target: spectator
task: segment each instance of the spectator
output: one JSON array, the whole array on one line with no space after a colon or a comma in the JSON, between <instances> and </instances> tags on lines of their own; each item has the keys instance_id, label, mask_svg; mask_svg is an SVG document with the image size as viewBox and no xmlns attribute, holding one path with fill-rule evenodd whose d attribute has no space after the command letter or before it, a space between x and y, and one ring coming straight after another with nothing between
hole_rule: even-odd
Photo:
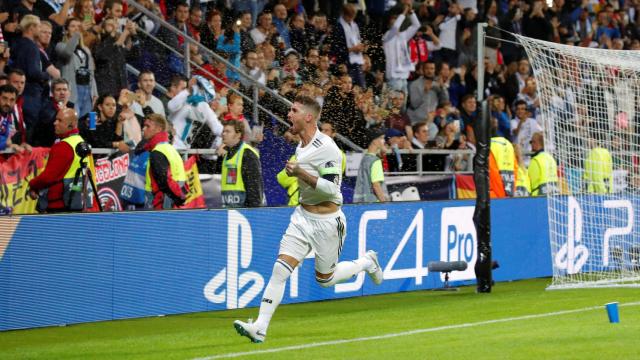
<instances>
[{"instance_id":1,"label":"spectator","mask_svg":"<svg viewBox=\"0 0 640 360\"><path fill-rule=\"evenodd\" d=\"M162 101L153 95L156 84L154 73L148 70L140 72L138 79L138 89L136 92L136 100L132 105L132 110L136 115L144 117L146 115L154 113L159 114L165 117L165 110Z\"/></svg>"},{"instance_id":2,"label":"spectator","mask_svg":"<svg viewBox=\"0 0 640 360\"><path fill-rule=\"evenodd\" d=\"M295 14L291 17L290 24L290 37L291 47L300 54L306 54L309 48L308 39L308 35L306 31L304 15L302 14Z\"/></svg>"},{"instance_id":3,"label":"spectator","mask_svg":"<svg viewBox=\"0 0 640 360\"><path fill-rule=\"evenodd\" d=\"M260 67L258 61L258 54L254 51L245 51L242 56L240 69L251 76L250 80L244 76L240 77L240 82L241 88L245 94L252 95L254 80L263 85L267 84L266 83L266 76Z\"/></svg>"},{"instance_id":4,"label":"spectator","mask_svg":"<svg viewBox=\"0 0 640 360\"><path fill-rule=\"evenodd\" d=\"M250 32L253 26L252 21L252 17L250 12L244 12L240 14L239 19L240 23L239 27L241 40L241 47L243 54L247 51L253 51L256 49L256 45L251 37Z\"/></svg>"},{"instance_id":5,"label":"spectator","mask_svg":"<svg viewBox=\"0 0 640 360\"><path fill-rule=\"evenodd\" d=\"M117 115L118 125L116 133L122 136L123 140L117 147L117 148L126 153L128 148L134 148L142 139L142 129L144 120L144 116L138 116L132 111L133 105L136 99L136 94L127 89L122 89L117 101L117 105L119 109L119 114Z\"/></svg>"},{"instance_id":6,"label":"spectator","mask_svg":"<svg viewBox=\"0 0 640 360\"><path fill-rule=\"evenodd\" d=\"M192 34L193 38L200 42L201 39L200 34L200 30L202 26L202 11L199 6L194 5L190 8L189 12L189 16L187 24L188 31Z\"/></svg>"},{"instance_id":7,"label":"spectator","mask_svg":"<svg viewBox=\"0 0 640 360\"><path fill-rule=\"evenodd\" d=\"M369 129L366 133L369 144L366 152L361 160L355 185L353 203L385 202L389 200L389 196L386 185L384 181L384 176L382 162L378 154L387 152L384 139L385 134L381 130L375 129Z\"/></svg>"},{"instance_id":8,"label":"spectator","mask_svg":"<svg viewBox=\"0 0 640 360\"><path fill-rule=\"evenodd\" d=\"M477 107L477 102L474 95L469 94L464 96L461 101L460 117L462 121L462 133L467 137L467 141L475 146L476 142L474 126L478 118Z\"/></svg>"},{"instance_id":9,"label":"spectator","mask_svg":"<svg viewBox=\"0 0 640 360\"><path fill-rule=\"evenodd\" d=\"M78 127L81 135L93 148L118 148L119 143L123 140L122 133L122 123L119 123L116 112L117 108L116 100L112 95L106 94L98 97L95 108L96 116L96 123L95 130L90 129L89 123L90 113L79 119ZM116 128L119 128L119 134L117 134Z\"/></svg>"},{"instance_id":10,"label":"spectator","mask_svg":"<svg viewBox=\"0 0 640 360\"><path fill-rule=\"evenodd\" d=\"M434 32L431 26L421 26L411 39L409 41L410 58L414 67L420 63L423 63L428 61L430 57L433 58L431 52L435 51L440 49L440 41Z\"/></svg>"},{"instance_id":11,"label":"spectator","mask_svg":"<svg viewBox=\"0 0 640 360\"><path fill-rule=\"evenodd\" d=\"M437 58L455 67L457 64L458 55L456 51L457 47L457 38L456 34L458 22L461 20L460 11L461 11L459 5L455 3L450 3L447 15L441 19L443 20L438 23L438 19L434 24L439 28L439 39L441 48L433 55Z\"/></svg>"},{"instance_id":12,"label":"spectator","mask_svg":"<svg viewBox=\"0 0 640 360\"><path fill-rule=\"evenodd\" d=\"M390 100L388 115L384 121L385 127L391 129L395 129L401 132L409 138L413 137L410 120L403 108L406 96L402 91L392 91L386 98Z\"/></svg>"},{"instance_id":13,"label":"spectator","mask_svg":"<svg viewBox=\"0 0 640 360\"><path fill-rule=\"evenodd\" d=\"M221 184L222 200L223 206L228 208L241 207L255 207L262 206L264 202L262 175L260 161L258 151L246 143L242 140L245 136L244 131L245 127L243 123L236 120L225 121L224 129L222 134L224 146L219 149L219 155L223 156L221 177L222 179Z\"/></svg>"},{"instance_id":14,"label":"spectator","mask_svg":"<svg viewBox=\"0 0 640 360\"><path fill-rule=\"evenodd\" d=\"M38 121L38 117L42 101L45 84L49 81L50 76L42 67L40 51L35 41L38 36L40 28L40 20L34 15L25 15L20 22L20 27L22 30L22 37L16 40L11 50L11 60L14 67L23 71L26 78L26 82L21 105L24 117L23 119L27 129L33 127Z\"/></svg>"},{"instance_id":15,"label":"spectator","mask_svg":"<svg viewBox=\"0 0 640 360\"><path fill-rule=\"evenodd\" d=\"M82 21L82 29L81 31L84 43L88 48L92 48L98 39L98 33L100 29L96 24L95 19L95 10L93 4L93 0L76 0L75 3L72 16ZM119 28L117 24L115 28Z\"/></svg>"},{"instance_id":16,"label":"spectator","mask_svg":"<svg viewBox=\"0 0 640 360\"><path fill-rule=\"evenodd\" d=\"M75 151L78 144L84 141L80 135L77 126L78 121L74 110L66 108L58 111L54 122L55 132L60 141L54 144L51 148L46 166L42 173L29 181L29 196L34 199L38 198L37 211L50 213L70 211L79 211L83 209L85 199L74 189L73 184L80 166L81 158ZM92 163L91 155L83 160Z\"/></svg>"},{"instance_id":17,"label":"spectator","mask_svg":"<svg viewBox=\"0 0 640 360\"><path fill-rule=\"evenodd\" d=\"M166 94L162 95L161 99L160 99L163 105L164 111L165 114L169 113L168 104L170 100L187 87L187 80L183 76L179 75L174 75L171 80Z\"/></svg>"},{"instance_id":18,"label":"spectator","mask_svg":"<svg viewBox=\"0 0 640 360\"><path fill-rule=\"evenodd\" d=\"M74 109L74 104L69 101L70 95L69 82L61 77L60 79L53 80L51 84L51 89L52 96L46 100L41 108L38 124L34 128L32 139L33 146L46 147L50 147L54 144L55 138L55 132L54 125L56 114L61 110L67 108Z\"/></svg>"},{"instance_id":19,"label":"spectator","mask_svg":"<svg viewBox=\"0 0 640 360\"><path fill-rule=\"evenodd\" d=\"M544 0L535 0L532 5L532 8L530 12L525 14L523 20L523 28L522 30L524 35L532 38L546 41L550 41L553 30L550 21L546 18L543 10L545 6Z\"/></svg>"},{"instance_id":20,"label":"spectator","mask_svg":"<svg viewBox=\"0 0 640 360\"><path fill-rule=\"evenodd\" d=\"M362 148L369 146L363 136L366 125L362 112L357 108L354 95L352 91L352 79L347 75L343 75L337 80L335 85L330 88L325 97L321 115L321 122L331 122L338 133L348 138Z\"/></svg>"},{"instance_id":21,"label":"spectator","mask_svg":"<svg viewBox=\"0 0 640 360\"><path fill-rule=\"evenodd\" d=\"M272 22L275 29L279 35L278 42L282 44L280 46L282 51L291 48L291 42L289 28L287 18L288 16L286 7L282 4L276 4L274 7L273 17Z\"/></svg>"},{"instance_id":22,"label":"spectator","mask_svg":"<svg viewBox=\"0 0 640 360\"><path fill-rule=\"evenodd\" d=\"M316 13L312 18L310 22L307 26L308 39L310 46L320 49L324 49L325 41L329 33L328 28L327 16L321 13Z\"/></svg>"},{"instance_id":23,"label":"spectator","mask_svg":"<svg viewBox=\"0 0 640 360\"><path fill-rule=\"evenodd\" d=\"M102 27L102 36L100 41L95 48L95 56L96 68L95 75L98 92L99 95L110 95L114 97L118 95L122 89L127 88L126 65L126 57L131 46L130 40L136 33L137 26L134 22L128 21L122 33L118 32L117 24L115 18L108 17L103 20Z\"/></svg>"},{"instance_id":24,"label":"spectator","mask_svg":"<svg viewBox=\"0 0 640 360\"><path fill-rule=\"evenodd\" d=\"M273 35L277 33L272 23L272 14L269 12L263 12L258 16L257 26L250 31L251 37L256 46L262 45L264 43L271 43Z\"/></svg>"},{"instance_id":25,"label":"spectator","mask_svg":"<svg viewBox=\"0 0 640 360\"><path fill-rule=\"evenodd\" d=\"M425 115L435 111L439 104L449 101L448 94L437 82L434 82L435 68L435 64L431 63L425 63L423 70L424 75L411 83L409 89L409 108L407 112L412 124L425 120ZM433 67L433 76L431 70L426 70Z\"/></svg>"},{"instance_id":26,"label":"spectator","mask_svg":"<svg viewBox=\"0 0 640 360\"><path fill-rule=\"evenodd\" d=\"M285 79L292 78L294 81L295 86L301 86L303 81L302 77L300 73L300 61L299 54L295 50L291 49L285 52L284 64L280 72L280 79L283 83Z\"/></svg>"},{"instance_id":27,"label":"spectator","mask_svg":"<svg viewBox=\"0 0 640 360\"><path fill-rule=\"evenodd\" d=\"M95 66L91 52L83 43L80 32L81 26L81 21L76 18L69 18L65 25L66 34L63 41L57 44L55 49L58 59L62 64L61 69L62 77L68 80L71 88L71 101L75 103L77 116L83 116L91 110L93 101L97 96L97 87L94 74L95 70Z\"/></svg>"},{"instance_id":28,"label":"spectator","mask_svg":"<svg viewBox=\"0 0 640 360\"><path fill-rule=\"evenodd\" d=\"M540 101L538 97L537 88L537 83L534 77L529 77L526 81L526 85L517 96L516 101L524 101L531 112L531 116L537 119L538 109L540 105Z\"/></svg>"},{"instance_id":29,"label":"spectator","mask_svg":"<svg viewBox=\"0 0 640 360\"><path fill-rule=\"evenodd\" d=\"M178 149L199 148L216 148L219 143L219 138L217 143L213 141L212 135L219 136L222 132L222 126L216 114L214 113L209 104L215 98L215 91L208 80L202 77L194 76L189 82L186 89L182 90L168 102L169 117L175 131L175 135L173 141L174 146ZM208 128L211 132L203 130Z\"/></svg>"},{"instance_id":30,"label":"spectator","mask_svg":"<svg viewBox=\"0 0 640 360\"><path fill-rule=\"evenodd\" d=\"M167 28L163 27L160 28L157 34L157 38L166 44L169 48L174 50L183 55L185 48L186 36L192 36L192 35L188 28L187 23L189 16L189 6L185 1L181 1L177 4L174 18L169 22L181 32L177 34ZM161 46L156 46L158 53L158 59L162 60L163 58L168 64L168 68L171 73L180 74L184 71L184 64L182 58L177 55L173 52L168 50Z\"/></svg>"},{"instance_id":31,"label":"spectator","mask_svg":"<svg viewBox=\"0 0 640 360\"><path fill-rule=\"evenodd\" d=\"M462 72L467 70L464 66L456 69L457 73L452 71L448 63L441 63L437 76L435 80L443 90L446 90L449 96L449 100L453 106L458 107L460 100L466 93L466 88L464 78L465 74Z\"/></svg>"},{"instance_id":32,"label":"spectator","mask_svg":"<svg viewBox=\"0 0 640 360\"><path fill-rule=\"evenodd\" d=\"M415 68L411 60L411 56L408 45L409 41L417 31L420 26L419 20L411 7L407 5L401 15L397 17L392 16L389 21L391 25L389 30L385 33L382 39L383 43L386 60L386 77L389 87L394 90L398 90L404 93L408 93L408 87L407 80L410 74ZM411 27L401 32L400 27L407 16L411 17Z\"/></svg>"},{"instance_id":33,"label":"spectator","mask_svg":"<svg viewBox=\"0 0 640 360\"><path fill-rule=\"evenodd\" d=\"M508 77L507 78L506 83L505 96L508 104L513 104L516 99L518 95L526 85L526 81L530 75L530 67L528 59L521 59L518 63L517 67L517 71Z\"/></svg>"},{"instance_id":34,"label":"spectator","mask_svg":"<svg viewBox=\"0 0 640 360\"><path fill-rule=\"evenodd\" d=\"M20 146L20 138L15 144L12 138L12 129L14 126L15 117L13 111L18 94L17 90L12 86L7 84L0 86L0 151L10 148L17 152L21 152L25 149Z\"/></svg>"},{"instance_id":35,"label":"spectator","mask_svg":"<svg viewBox=\"0 0 640 360\"><path fill-rule=\"evenodd\" d=\"M209 12L207 16L206 21L202 26L200 30L201 44L213 51L217 51L217 45L219 37L223 34L222 21L222 16L220 12L215 10Z\"/></svg>"},{"instance_id":36,"label":"spectator","mask_svg":"<svg viewBox=\"0 0 640 360\"><path fill-rule=\"evenodd\" d=\"M238 25L234 24L230 24L219 38L217 45L217 51L228 54L230 63L236 68L240 68L241 52L239 29ZM229 80L234 82L239 81L239 74L233 69L227 67L226 75Z\"/></svg>"},{"instance_id":37,"label":"spectator","mask_svg":"<svg viewBox=\"0 0 640 360\"><path fill-rule=\"evenodd\" d=\"M45 70L51 79L58 79L61 75L59 69L54 66L51 60L51 57L53 53L53 47L51 46L52 26L50 22L46 21L42 21L40 24L40 29L36 38L35 39L40 51L41 59L41 68ZM47 84L43 86L43 99L49 96L49 88Z\"/></svg>"},{"instance_id":38,"label":"spectator","mask_svg":"<svg viewBox=\"0 0 640 360\"><path fill-rule=\"evenodd\" d=\"M168 130L169 126L165 118L158 114L151 114L145 118L143 130L143 135L146 142L144 149L150 152L146 184L147 197L146 206L157 210L175 208L182 206L186 201L187 188L185 190L187 180L182 159L178 153L169 142Z\"/></svg>"},{"instance_id":39,"label":"spectator","mask_svg":"<svg viewBox=\"0 0 640 360\"><path fill-rule=\"evenodd\" d=\"M504 97L499 95L495 95L490 99L491 107L491 117L494 118L497 123L497 129L496 136L508 138L512 137L511 136L511 125L508 114L506 108Z\"/></svg>"},{"instance_id":40,"label":"spectator","mask_svg":"<svg viewBox=\"0 0 640 360\"><path fill-rule=\"evenodd\" d=\"M341 17L339 18L338 23L333 29L331 43L331 55L334 56L337 64L347 64L348 70L354 84L358 85L362 88L366 87L364 76L362 72L362 66L364 62L363 55L366 50L366 46L362 42L358 25L355 21L356 9L353 4L348 3L343 6L343 12Z\"/></svg>"},{"instance_id":41,"label":"spectator","mask_svg":"<svg viewBox=\"0 0 640 360\"><path fill-rule=\"evenodd\" d=\"M530 111L528 110L526 102L520 100L515 103L515 113L516 117L511 121L512 137L514 139L514 143L518 144L525 153L530 153L532 150L530 142L534 133L544 131L541 125L534 119L530 117ZM529 165L530 156L526 155L524 158L525 167Z\"/></svg>"},{"instance_id":42,"label":"spectator","mask_svg":"<svg viewBox=\"0 0 640 360\"><path fill-rule=\"evenodd\" d=\"M32 128L26 122L23 111L24 102L24 98L23 94L25 89L26 77L23 71L19 69L11 69L8 74L8 78L9 84L17 90L17 99L15 103L13 114L13 121L11 129L11 132L14 144L28 144L31 140Z\"/></svg>"}]
</instances>

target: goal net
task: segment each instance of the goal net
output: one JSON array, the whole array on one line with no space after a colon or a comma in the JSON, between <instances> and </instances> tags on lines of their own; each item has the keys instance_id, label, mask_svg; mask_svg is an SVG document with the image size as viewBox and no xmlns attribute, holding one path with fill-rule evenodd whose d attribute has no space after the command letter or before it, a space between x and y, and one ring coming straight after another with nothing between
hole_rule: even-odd
<instances>
[{"instance_id":1,"label":"goal net","mask_svg":"<svg viewBox=\"0 0 640 360\"><path fill-rule=\"evenodd\" d=\"M638 168L640 140L638 136L640 113L640 52L608 50L562 45L515 35L524 47L534 72L540 101L539 119L544 129L545 150L553 155L558 165L559 181L559 193L547 195L553 281L549 289L621 286L640 286L640 256L639 217L635 211L640 210L640 177Z\"/></svg>"}]
</instances>

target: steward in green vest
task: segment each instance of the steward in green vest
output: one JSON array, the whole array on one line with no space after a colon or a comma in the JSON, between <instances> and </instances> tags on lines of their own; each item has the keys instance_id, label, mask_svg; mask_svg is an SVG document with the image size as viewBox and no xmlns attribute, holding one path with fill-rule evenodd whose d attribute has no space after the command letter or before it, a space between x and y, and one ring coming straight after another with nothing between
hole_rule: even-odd
<instances>
[{"instance_id":1,"label":"steward in green vest","mask_svg":"<svg viewBox=\"0 0 640 360\"><path fill-rule=\"evenodd\" d=\"M514 148L510 141L502 137L492 137L490 144L490 153L495 162L496 169L501 179L503 189L496 189L498 182L500 181L492 180L491 186L491 191L501 196L491 196L494 197L513 197L515 193L516 179L516 160Z\"/></svg>"},{"instance_id":2,"label":"steward in green vest","mask_svg":"<svg viewBox=\"0 0 640 360\"><path fill-rule=\"evenodd\" d=\"M604 194L613 193L613 172L612 157L609 151L604 148L599 147L591 150L585 162L584 177L588 193Z\"/></svg>"},{"instance_id":3,"label":"steward in green vest","mask_svg":"<svg viewBox=\"0 0 640 360\"><path fill-rule=\"evenodd\" d=\"M148 141L144 148L150 153L147 168L145 186L146 196L145 207L159 210L175 208L184 205L188 191L185 187L186 185L186 175L182 159L173 146L169 143L169 139L167 131L168 125L166 119L162 115L156 114L151 114L146 117L144 122L143 135L144 139Z\"/></svg>"},{"instance_id":4,"label":"steward in green vest","mask_svg":"<svg viewBox=\"0 0 640 360\"><path fill-rule=\"evenodd\" d=\"M243 121L230 120L223 123L222 141L226 149L226 153L223 158L221 174L221 185L222 201L223 207L231 208L246 207L257 207L263 205L264 201L261 167L258 151L249 145L242 141L245 129Z\"/></svg>"},{"instance_id":5,"label":"steward in green vest","mask_svg":"<svg viewBox=\"0 0 640 360\"><path fill-rule=\"evenodd\" d=\"M386 152L384 136L384 132L374 129L369 129L367 133L368 148L361 161L354 191L353 203L361 203L384 202L389 200L389 195L384 179L382 162L378 155L381 151Z\"/></svg>"},{"instance_id":6,"label":"steward in green vest","mask_svg":"<svg viewBox=\"0 0 640 360\"><path fill-rule=\"evenodd\" d=\"M42 173L29 182L29 194L34 199L38 198L37 211L50 213L54 212L81 211L84 207L84 201L82 193L82 175L79 171L81 158L76 152L76 147L84 141L77 128L78 119L73 109L64 109L57 112L54 124L55 134L60 140L51 147L47 164ZM89 166L93 165L92 155L88 155L83 161ZM87 208L91 207L88 203Z\"/></svg>"},{"instance_id":7,"label":"steward in green vest","mask_svg":"<svg viewBox=\"0 0 640 360\"><path fill-rule=\"evenodd\" d=\"M557 165L555 160L550 153L544 151L544 138L542 133L537 132L532 135L531 142L532 151L534 152L528 170L528 174L530 182L531 192L531 196L541 196L558 193L558 186Z\"/></svg>"}]
</instances>

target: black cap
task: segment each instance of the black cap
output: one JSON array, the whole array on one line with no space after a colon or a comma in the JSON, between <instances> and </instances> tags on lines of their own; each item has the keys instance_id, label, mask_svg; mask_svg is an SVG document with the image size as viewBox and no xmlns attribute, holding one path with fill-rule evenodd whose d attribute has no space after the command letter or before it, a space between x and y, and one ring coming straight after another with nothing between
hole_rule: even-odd
<instances>
[{"instance_id":1,"label":"black cap","mask_svg":"<svg viewBox=\"0 0 640 360\"><path fill-rule=\"evenodd\" d=\"M368 128L365 133L367 146L371 144L374 140L384 135L385 134L383 130L379 128Z\"/></svg>"}]
</instances>

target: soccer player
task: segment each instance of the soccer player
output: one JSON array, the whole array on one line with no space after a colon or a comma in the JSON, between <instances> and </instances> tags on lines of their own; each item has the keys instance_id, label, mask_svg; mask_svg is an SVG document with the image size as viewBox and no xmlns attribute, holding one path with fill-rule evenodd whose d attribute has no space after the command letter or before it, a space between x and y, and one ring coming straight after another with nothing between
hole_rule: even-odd
<instances>
[{"instance_id":1,"label":"soccer player","mask_svg":"<svg viewBox=\"0 0 640 360\"><path fill-rule=\"evenodd\" d=\"M320 114L320 106L314 99L300 95L295 100L288 114L288 118L292 125L289 130L292 134L300 136L301 140L296 150L296 161L288 161L286 165L287 174L298 178L299 186L299 205L291 216L290 224L280 243L279 255L274 265L272 275L264 292L257 321L248 323L236 320L233 325L239 334L247 337L254 343L264 342L270 321L284 294L286 281L297 266L311 250L315 250L315 267L316 281L323 287L329 287L349 279L363 271L367 272L375 284L380 284L383 280L383 274L375 251L370 250L362 257L353 261L337 262L346 234L346 219L340 208L343 200L340 188L342 173L341 167L342 155L339 149L331 138L320 131L317 126L317 120Z\"/></svg>"}]
</instances>

